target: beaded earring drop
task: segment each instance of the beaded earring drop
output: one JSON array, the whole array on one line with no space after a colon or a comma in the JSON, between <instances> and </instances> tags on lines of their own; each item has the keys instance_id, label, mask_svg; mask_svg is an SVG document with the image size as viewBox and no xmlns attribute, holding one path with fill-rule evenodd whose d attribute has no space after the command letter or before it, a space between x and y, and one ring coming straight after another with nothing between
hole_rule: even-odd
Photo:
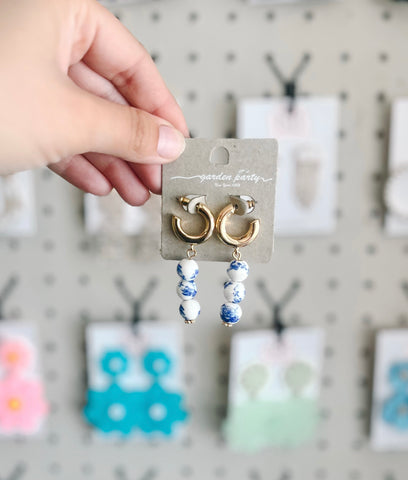
<instances>
[{"instance_id":1,"label":"beaded earring drop","mask_svg":"<svg viewBox=\"0 0 408 480\"><path fill-rule=\"evenodd\" d=\"M214 217L206 204L206 196L189 195L177 198L180 204L184 210L191 214L198 214L205 220L205 226L202 232L197 235L193 235L186 233L181 224L181 218L174 215L172 217L172 228L175 235L182 241L191 244L187 251L187 258L185 258L178 263L177 272L180 278L177 288L177 294L182 300L179 311L186 324L193 324L200 314L200 303L195 299L197 292L197 288L195 280L199 272L198 264L193 258L198 254L194 245L203 243L210 238L214 230L215 222Z\"/></svg>"},{"instance_id":2,"label":"beaded earring drop","mask_svg":"<svg viewBox=\"0 0 408 480\"><path fill-rule=\"evenodd\" d=\"M241 260L242 255L240 251L240 248L248 245L254 241L258 235L260 227L260 220L258 219L251 221L247 232L241 236L235 237L227 233L226 224L229 218L233 215L244 215L252 212L255 207L255 201L252 197L240 195L242 196L230 196L231 202L220 213L216 222L216 231L221 241L228 246L233 246L234 250L232 254L233 259L228 267L227 272L229 279L224 285L224 295L226 302L221 307L220 316L225 326L230 327L238 322L242 315L242 310L239 304L244 298L246 293L245 288L242 282L248 277L249 269L247 262Z\"/></svg>"}]
</instances>

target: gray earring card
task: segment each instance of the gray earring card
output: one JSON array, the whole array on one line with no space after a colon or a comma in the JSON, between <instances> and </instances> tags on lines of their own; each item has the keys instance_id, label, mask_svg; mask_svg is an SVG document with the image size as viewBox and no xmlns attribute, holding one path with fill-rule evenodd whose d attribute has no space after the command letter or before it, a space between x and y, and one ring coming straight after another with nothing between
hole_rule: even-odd
<instances>
[{"instance_id":1,"label":"gray earring card","mask_svg":"<svg viewBox=\"0 0 408 480\"><path fill-rule=\"evenodd\" d=\"M206 197L206 203L216 219L221 210L231 202L230 196L249 196L255 200L255 208L251 213L244 215L233 214L227 222L227 232L234 236L242 235L247 231L250 221L260 219L260 230L258 236L250 245L240 248L243 260L258 263L265 263L270 261L273 249L274 229L274 214L278 148L277 141L273 139L186 139L186 150L176 161L162 166L162 215L161 254L164 259L179 260L186 257L186 253L190 245L177 238L172 229L172 215L182 218L182 228L191 235L196 235L203 231L205 223L200 214L191 214L184 210L177 199L182 196L194 195ZM213 235L204 243L196 245L197 260L218 261L231 261L234 248L223 244L214 229Z\"/></svg>"}]
</instances>

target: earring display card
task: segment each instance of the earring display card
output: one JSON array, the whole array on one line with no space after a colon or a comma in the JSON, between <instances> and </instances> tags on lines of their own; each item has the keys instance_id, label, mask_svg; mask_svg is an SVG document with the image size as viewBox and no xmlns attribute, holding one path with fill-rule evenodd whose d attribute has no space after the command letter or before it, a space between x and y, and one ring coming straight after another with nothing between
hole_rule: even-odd
<instances>
[{"instance_id":1,"label":"earring display card","mask_svg":"<svg viewBox=\"0 0 408 480\"><path fill-rule=\"evenodd\" d=\"M284 331L280 339L273 330L265 330L235 333L232 339L228 407L228 414L224 429L227 442L232 449L247 451L253 451L270 446L295 447L308 441L313 437L317 427L319 415L318 402L322 363L323 331L315 328L291 328Z\"/></svg>"},{"instance_id":2,"label":"earring display card","mask_svg":"<svg viewBox=\"0 0 408 480\"><path fill-rule=\"evenodd\" d=\"M36 228L35 203L34 194L34 184L33 173L29 171L25 171L7 176L0 177L0 235L5 236L30 236L35 234Z\"/></svg>"},{"instance_id":3,"label":"earring display card","mask_svg":"<svg viewBox=\"0 0 408 480\"><path fill-rule=\"evenodd\" d=\"M374 450L381 451L393 451L408 450L408 329L392 329L379 332L376 339L376 348L371 425L371 445Z\"/></svg>"},{"instance_id":4,"label":"earring display card","mask_svg":"<svg viewBox=\"0 0 408 480\"><path fill-rule=\"evenodd\" d=\"M86 331L88 382L87 402L84 412L85 418L101 434L106 437L128 437L134 434L149 438L154 437L169 438L175 435L187 418L182 391L182 375L180 363L181 339L179 327L170 324L139 324L135 333L129 324L107 323L96 323L88 326Z\"/></svg>"},{"instance_id":5,"label":"earring display card","mask_svg":"<svg viewBox=\"0 0 408 480\"><path fill-rule=\"evenodd\" d=\"M264 99L245 99L240 101L238 106L237 133L240 138L276 138L279 143L279 157L278 161L279 177L277 188L277 204L275 222L277 235L285 236L330 234L335 230L336 224L337 189L336 178L338 155L338 133L339 101L334 97L296 98L293 111L289 112L289 102L288 98Z\"/></svg>"},{"instance_id":6,"label":"earring display card","mask_svg":"<svg viewBox=\"0 0 408 480\"><path fill-rule=\"evenodd\" d=\"M112 192L108 197L98 197L87 193L84 197L84 214L86 231L93 236L94 249L105 256L112 258L119 258L127 254L140 258L153 258L159 251L160 217L160 197L153 195L145 205L138 207L131 206L124 202L116 192Z\"/></svg>"},{"instance_id":7,"label":"earring display card","mask_svg":"<svg viewBox=\"0 0 408 480\"><path fill-rule=\"evenodd\" d=\"M94 235L113 232L118 234L127 235L137 235L141 233L147 221L147 214L143 207L133 207L126 203L121 198L116 192L112 192L111 194L105 197L98 197L91 194L85 194L84 199L85 224L87 232Z\"/></svg>"},{"instance_id":8,"label":"earring display card","mask_svg":"<svg viewBox=\"0 0 408 480\"><path fill-rule=\"evenodd\" d=\"M32 436L40 433L48 411L48 406L45 398L44 387L40 370L37 349L37 342L36 329L31 323L1 320L0 325L0 436Z\"/></svg>"},{"instance_id":9,"label":"earring display card","mask_svg":"<svg viewBox=\"0 0 408 480\"><path fill-rule=\"evenodd\" d=\"M385 220L385 230L388 235L393 236L408 236L408 140L406 132L406 127L408 123L408 98L406 99L399 99L394 102L392 110L389 150L388 172L389 176L385 187L384 198L387 209Z\"/></svg>"},{"instance_id":10,"label":"earring display card","mask_svg":"<svg viewBox=\"0 0 408 480\"><path fill-rule=\"evenodd\" d=\"M241 235L247 231L248 223L256 219L260 219L260 230L257 239L242 250L245 260L264 263L270 260L273 248L277 147L277 141L270 139L253 140L219 139L215 140L203 139L187 139L185 152L174 162L163 166L161 255L165 259L180 259L185 257L189 244L183 242L176 237L172 229L172 215L179 216L186 231L196 234L202 230L203 225L200 216L185 212L178 202L179 197L190 195L206 196L206 204L216 219L223 208L231 203L230 195L252 197L255 201L255 209L248 215L233 215L228 225L230 235ZM209 240L197 246L198 258L202 260L221 261L230 261L233 248L222 244L215 231Z\"/></svg>"}]
</instances>

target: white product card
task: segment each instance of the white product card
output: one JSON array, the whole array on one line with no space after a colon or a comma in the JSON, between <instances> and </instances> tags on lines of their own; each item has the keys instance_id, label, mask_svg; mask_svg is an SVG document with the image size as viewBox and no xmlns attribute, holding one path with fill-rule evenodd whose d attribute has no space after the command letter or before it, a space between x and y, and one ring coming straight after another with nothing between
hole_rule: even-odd
<instances>
[{"instance_id":1,"label":"white product card","mask_svg":"<svg viewBox=\"0 0 408 480\"><path fill-rule=\"evenodd\" d=\"M36 223L33 174L30 170L14 174L0 177L0 236L30 236L36 233Z\"/></svg>"},{"instance_id":2,"label":"white product card","mask_svg":"<svg viewBox=\"0 0 408 480\"><path fill-rule=\"evenodd\" d=\"M88 326L86 331L88 388L88 398L84 413L86 418L102 435L127 437L133 435L168 437L179 431L180 424L187 418L182 393L181 344L181 331L179 326L168 323L140 323L137 327L137 332L133 331L130 324L120 323L95 323Z\"/></svg>"},{"instance_id":3,"label":"white product card","mask_svg":"<svg viewBox=\"0 0 408 480\"><path fill-rule=\"evenodd\" d=\"M111 233L111 232L128 235L136 235L142 232L148 218L147 214L143 207L133 207L122 200L115 190L111 194L105 197L100 197L89 194L85 194L84 199L84 207L86 231L90 234Z\"/></svg>"},{"instance_id":4,"label":"white product card","mask_svg":"<svg viewBox=\"0 0 408 480\"><path fill-rule=\"evenodd\" d=\"M38 356L38 343L36 327L30 322L0 320L0 436L31 436L39 434L43 427L44 421L48 412L48 406L45 396L44 388Z\"/></svg>"},{"instance_id":5,"label":"white product card","mask_svg":"<svg viewBox=\"0 0 408 480\"><path fill-rule=\"evenodd\" d=\"M371 445L374 450L381 451L395 451L408 450L408 329L393 329L380 331L377 335L376 342L376 347L371 424Z\"/></svg>"},{"instance_id":6,"label":"white product card","mask_svg":"<svg viewBox=\"0 0 408 480\"><path fill-rule=\"evenodd\" d=\"M407 134L408 116L408 98L395 100L392 108L391 125L389 147L388 173L389 177L385 189L384 198L387 209L385 220L385 231L390 236L408 236L408 138Z\"/></svg>"},{"instance_id":7,"label":"white product card","mask_svg":"<svg viewBox=\"0 0 408 480\"><path fill-rule=\"evenodd\" d=\"M322 330L314 328L289 328L284 331L280 338L273 330L265 330L235 333L232 339L228 407L228 416L225 430L228 443L237 449L252 450L268 446L295 446L305 442L314 434L318 421L318 402L322 364L322 356L324 336Z\"/></svg>"},{"instance_id":8,"label":"white product card","mask_svg":"<svg viewBox=\"0 0 408 480\"><path fill-rule=\"evenodd\" d=\"M294 111L290 112L288 98L266 99L243 99L238 104L237 134L239 138L276 138L279 144L275 230L277 235L284 236L311 235L322 235L334 233L336 226L337 188L336 178L338 154L339 102L336 97L301 97L296 99Z\"/></svg>"},{"instance_id":9,"label":"white product card","mask_svg":"<svg viewBox=\"0 0 408 480\"><path fill-rule=\"evenodd\" d=\"M283 400L291 395L290 389L284 378L284 373L288 367L297 362L302 362L308 365L313 372L312 380L307 384L302 395L309 398L315 398L319 395L323 341L323 330L311 328L289 328L284 331L280 340L273 330L260 330L248 332L238 332L232 337L229 394L229 405L238 405L247 399L248 395L245 385L242 381L242 375L249 366L256 364L263 365L267 371L267 380L259 393L258 398L265 400Z\"/></svg>"},{"instance_id":10,"label":"white product card","mask_svg":"<svg viewBox=\"0 0 408 480\"><path fill-rule=\"evenodd\" d=\"M155 324L145 323L140 323L136 335L129 324L107 323L91 323L87 328L86 337L87 355L88 381L90 388L100 389L106 387L109 382L100 366L100 360L107 351L120 350L128 354L132 364L127 373L123 378L124 384L137 388L144 388L148 386L149 380L145 374L143 365L137 360L150 350L165 352L174 363L173 367L163 379L163 383L169 388L180 390L182 385L182 374L180 361L181 349L181 327L172 323L159 323Z\"/></svg>"}]
</instances>

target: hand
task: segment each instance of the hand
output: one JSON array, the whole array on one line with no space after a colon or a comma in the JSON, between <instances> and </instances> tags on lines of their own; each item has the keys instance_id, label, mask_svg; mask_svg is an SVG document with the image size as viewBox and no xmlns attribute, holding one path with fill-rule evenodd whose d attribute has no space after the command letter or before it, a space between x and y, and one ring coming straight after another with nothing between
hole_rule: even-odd
<instances>
[{"instance_id":1,"label":"hand","mask_svg":"<svg viewBox=\"0 0 408 480\"><path fill-rule=\"evenodd\" d=\"M164 83L147 51L122 25L113 15L94 0L1 0L0 5L0 56L2 65L0 79L0 175L46 165L77 187L97 195L107 195L114 186L125 201L133 205L141 205L149 198L150 192L161 193L161 164L174 160L182 153L188 131L182 112Z\"/></svg>"}]
</instances>

